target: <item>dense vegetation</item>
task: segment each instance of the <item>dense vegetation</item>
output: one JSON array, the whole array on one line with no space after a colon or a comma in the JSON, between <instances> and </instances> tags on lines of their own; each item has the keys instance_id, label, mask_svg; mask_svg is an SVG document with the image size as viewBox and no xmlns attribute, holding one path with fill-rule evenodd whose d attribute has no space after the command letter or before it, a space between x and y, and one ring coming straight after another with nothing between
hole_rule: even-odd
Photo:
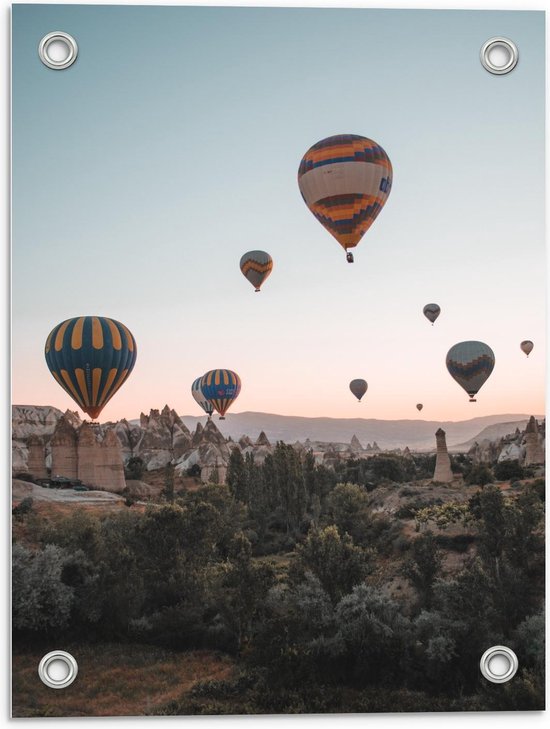
<instances>
[{"instance_id":1,"label":"dense vegetation","mask_svg":"<svg viewBox=\"0 0 550 729\"><path fill-rule=\"evenodd\" d=\"M544 485L539 482L506 493L488 482L465 501L430 500L423 485L411 483L434 471L430 457L401 458L387 455L338 463L333 469L317 465L311 454L301 455L281 442L261 467L235 449L231 457L226 486L212 484L187 493L175 493L169 473L162 501L142 509L132 506L101 518L79 508L69 517L50 522L40 518L28 501L14 515L25 527L25 537L13 549L13 621L16 649L63 636L64 642L144 643L177 650L212 649L234 657L238 667L232 679L199 684L163 709L163 713L304 712L510 709L541 709L544 703L543 526ZM479 674L479 658L488 646L504 643L517 651L521 668L513 682L500 686L487 683ZM373 507L382 490L410 499L393 518ZM464 555L467 561L453 572L443 569L447 550ZM398 599L388 593L389 574L399 577L407 587ZM461 461L455 466L473 479L471 464ZM447 536L445 528L459 526L461 530ZM513 466L508 477L518 478ZM404 531L403 519L413 527Z\"/></svg>"}]
</instances>

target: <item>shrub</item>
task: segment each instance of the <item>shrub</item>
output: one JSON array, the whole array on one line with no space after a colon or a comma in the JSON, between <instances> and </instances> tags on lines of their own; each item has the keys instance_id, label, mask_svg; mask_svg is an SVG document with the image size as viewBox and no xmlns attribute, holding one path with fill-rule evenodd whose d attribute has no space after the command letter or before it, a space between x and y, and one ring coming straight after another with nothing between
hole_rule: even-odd
<instances>
[{"instance_id":1,"label":"shrub","mask_svg":"<svg viewBox=\"0 0 550 729\"><path fill-rule=\"evenodd\" d=\"M32 511L34 502L32 497L25 497L21 502L12 509L12 514L15 518L19 520L25 515Z\"/></svg>"}]
</instances>

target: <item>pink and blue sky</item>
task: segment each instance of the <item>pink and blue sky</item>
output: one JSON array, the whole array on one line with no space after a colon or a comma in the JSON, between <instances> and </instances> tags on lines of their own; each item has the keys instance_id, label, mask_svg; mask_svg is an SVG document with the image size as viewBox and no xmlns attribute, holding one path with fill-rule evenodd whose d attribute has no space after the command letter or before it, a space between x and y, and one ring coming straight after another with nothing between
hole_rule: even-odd
<instances>
[{"instance_id":1,"label":"pink and blue sky","mask_svg":"<svg viewBox=\"0 0 550 729\"><path fill-rule=\"evenodd\" d=\"M101 419L131 418L167 403L182 414L202 414L189 392L192 381L208 369L227 366L241 375L242 393L233 408L304 416L415 418L421 401L425 419L458 420L495 413L540 413L544 411L545 352L544 155L544 15L540 12L446 11L17 5L13 9L13 403L77 408L50 375L42 355L46 336L55 324L69 317L92 314L114 317L131 328L139 347L133 375L105 409ZM302 155L314 142L336 133L362 134L381 143L392 161L395 181L387 205L355 251L355 265L349 266L339 245L315 220L300 197L295 175ZM455 342L479 338L494 349L497 365L474 406L445 370L445 353ZM41 65L36 50L40 37L53 30L66 30L79 41L79 61L67 71L54 72ZM520 63L509 76L492 76L479 64L480 45L495 34L512 38L520 50ZM258 248L271 252L275 270L258 295L243 277L238 266L242 252ZM347 387L358 376L368 380L369 391L359 406ZM433 328L422 315L422 306L437 301L443 312ZM522 339L532 339L536 346L528 360L518 347Z\"/></svg>"}]
</instances>

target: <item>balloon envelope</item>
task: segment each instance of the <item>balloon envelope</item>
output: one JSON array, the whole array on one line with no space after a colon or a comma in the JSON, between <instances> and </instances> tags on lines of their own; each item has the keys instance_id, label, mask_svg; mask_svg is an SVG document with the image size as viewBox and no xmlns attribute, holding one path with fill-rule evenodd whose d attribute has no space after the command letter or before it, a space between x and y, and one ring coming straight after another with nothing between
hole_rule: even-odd
<instances>
[{"instance_id":1,"label":"balloon envelope","mask_svg":"<svg viewBox=\"0 0 550 729\"><path fill-rule=\"evenodd\" d=\"M417 410L420 411L423 409L423 404L419 403L416 406Z\"/></svg>"},{"instance_id":2,"label":"balloon envelope","mask_svg":"<svg viewBox=\"0 0 550 729\"><path fill-rule=\"evenodd\" d=\"M260 291L260 287L270 274L273 267L273 261L270 255L264 251L256 250L245 253L240 260L240 270L250 283L254 286L256 291Z\"/></svg>"},{"instance_id":3,"label":"balloon envelope","mask_svg":"<svg viewBox=\"0 0 550 729\"><path fill-rule=\"evenodd\" d=\"M390 193L393 173L390 159L382 147L372 140L362 136L350 134L340 134L320 140L308 150L301 161L298 172L299 189L306 204L315 217L336 239L345 250L355 247L381 211Z\"/></svg>"},{"instance_id":4,"label":"balloon envelope","mask_svg":"<svg viewBox=\"0 0 550 729\"><path fill-rule=\"evenodd\" d=\"M212 415L214 409L212 404L203 394L202 389L200 384L202 378L200 377L193 382L191 389L192 394L195 400L209 417Z\"/></svg>"},{"instance_id":5,"label":"balloon envelope","mask_svg":"<svg viewBox=\"0 0 550 729\"><path fill-rule=\"evenodd\" d=\"M477 341L466 341L455 344L448 352L446 358L447 369L456 382L468 393L471 402L475 402L474 395L479 391L494 369L495 359L493 351L487 344Z\"/></svg>"},{"instance_id":6,"label":"balloon envelope","mask_svg":"<svg viewBox=\"0 0 550 729\"><path fill-rule=\"evenodd\" d=\"M201 387L203 395L211 402L215 409L220 415L223 420L225 413L240 393L241 387L241 382L239 377L235 372L225 369L217 369L207 372L201 379Z\"/></svg>"},{"instance_id":7,"label":"balloon envelope","mask_svg":"<svg viewBox=\"0 0 550 729\"><path fill-rule=\"evenodd\" d=\"M45 358L51 373L58 383L92 419L96 419L104 407L126 380L134 367L137 353L135 339L125 325L113 319L94 316L84 316L69 319L59 324L50 332L45 345Z\"/></svg>"},{"instance_id":8,"label":"balloon envelope","mask_svg":"<svg viewBox=\"0 0 550 729\"><path fill-rule=\"evenodd\" d=\"M440 306L434 303L431 303L424 306L423 311L426 318L433 324L436 320L440 314L441 311Z\"/></svg>"},{"instance_id":9,"label":"balloon envelope","mask_svg":"<svg viewBox=\"0 0 550 729\"><path fill-rule=\"evenodd\" d=\"M529 340L525 340L521 342L520 347L523 352L528 356L529 356L530 352L533 350L534 346L533 342Z\"/></svg>"},{"instance_id":10,"label":"balloon envelope","mask_svg":"<svg viewBox=\"0 0 550 729\"><path fill-rule=\"evenodd\" d=\"M366 392L368 388L367 382L363 379L354 379L349 383L349 387L354 396L358 398L359 403Z\"/></svg>"}]
</instances>

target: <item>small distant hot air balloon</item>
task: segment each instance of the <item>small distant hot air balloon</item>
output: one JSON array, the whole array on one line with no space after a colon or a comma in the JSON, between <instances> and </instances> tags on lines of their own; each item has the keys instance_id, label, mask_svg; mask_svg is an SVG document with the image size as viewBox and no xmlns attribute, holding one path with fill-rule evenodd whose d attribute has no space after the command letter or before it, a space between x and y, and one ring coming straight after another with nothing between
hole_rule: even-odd
<instances>
[{"instance_id":1,"label":"small distant hot air balloon","mask_svg":"<svg viewBox=\"0 0 550 729\"><path fill-rule=\"evenodd\" d=\"M417 405L416 403L416 407L418 411L421 411L423 409L423 405L422 403L418 403Z\"/></svg>"},{"instance_id":2,"label":"small distant hot air balloon","mask_svg":"<svg viewBox=\"0 0 550 729\"><path fill-rule=\"evenodd\" d=\"M349 249L354 248L372 224L384 206L391 190L393 173L390 159L382 147L371 139L353 134L340 134L323 139L312 146L306 153L301 161L298 172L299 189L306 204L315 217L334 237L345 250L348 262L353 262L353 255Z\"/></svg>"},{"instance_id":3,"label":"small distant hot air balloon","mask_svg":"<svg viewBox=\"0 0 550 729\"><path fill-rule=\"evenodd\" d=\"M254 287L256 292L260 292L260 287L270 274L273 267L273 261L270 255L264 251L256 250L245 253L240 260L240 269L243 274Z\"/></svg>"},{"instance_id":4,"label":"small distant hot air balloon","mask_svg":"<svg viewBox=\"0 0 550 729\"><path fill-rule=\"evenodd\" d=\"M349 388L354 396L356 397L360 403L363 396L364 396L368 388L367 382L363 379L353 379L349 384Z\"/></svg>"},{"instance_id":5,"label":"small distant hot air balloon","mask_svg":"<svg viewBox=\"0 0 550 729\"><path fill-rule=\"evenodd\" d=\"M45 345L45 356L48 368L58 383L78 405L86 413L93 419L97 418L104 407L127 379L135 365L137 350L134 338L125 325L113 319L95 316L83 316L69 319L59 324L50 332Z\"/></svg>"},{"instance_id":6,"label":"small distant hot air balloon","mask_svg":"<svg viewBox=\"0 0 550 729\"><path fill-rule=\"evenodd\" d=\"M209 417L209 419L212 414L214 409L212 404L203 394L202 389L200 384L202 378L200 377L193 382L191 389L192 395L195 400Z\"/></svg>"},{"instance_id":7,"label":"small distant hot air balloon","mask_svg":"<svg viewBox=\"0 0 550 729\"><path fill-rule=\"evenodd\" d=\"M423 311L424 316L432 323L432 326L440 314L441 310L438 304L431 303L424 306Z\"/></svg>"},{"instance_id":8,"label":"small distant hot air balloon","mask_svg":"<svg viewBox=\"0 0 550 729\"><path fill-rule=\"evenodd\" d=\"M239 376L233 371L226 369L217 369L207 372L201 379L200 384L204 397L210 401L215 409L220 415L220 420L225 419L225 413L239 395L241 388L241 382Z\"/></svg>"},{"instance_id":9,"label":"small distant hot air balloon","mask_svg":"<svg viewBox=\"0 0 550 729\"><path fill-rule=\"evenodd\" d=\"M489 377L494 368L495 360L493 351L487 344L477 341L466 341L455 344L448 352L446 358L447 369L456 382L470 395L470 402L476 402L474 397Z\"/></svg>"},{"instance_id":10,"label":"small distant hot air balloon","mask_svg":"<svg viewBox=\"0 0 550 729\"><path fill-rule=\"evenodd\" d=\"M533 349L535 347L534 346L533 342L529 340L525 340L521 342L520 346L521 350L526 354L527 358Z\"/></svg>"}]
</instances>

